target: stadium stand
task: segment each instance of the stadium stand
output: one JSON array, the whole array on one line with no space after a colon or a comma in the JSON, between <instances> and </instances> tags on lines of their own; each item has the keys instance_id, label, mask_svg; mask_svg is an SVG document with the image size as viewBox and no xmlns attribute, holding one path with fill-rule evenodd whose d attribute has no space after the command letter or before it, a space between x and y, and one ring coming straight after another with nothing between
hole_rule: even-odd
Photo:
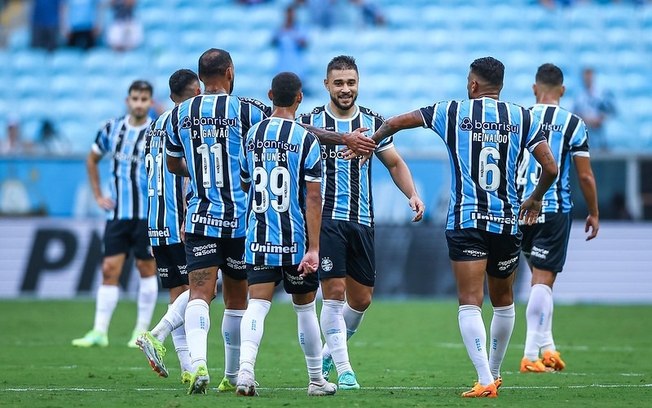
<instances>
[{"instance_id":1,"label":"stadium stand","mask_svg":"<svg viewBox=\"0 0 652 408\"><path fill-rule=\"evenodd\" d=\"M407 3L397 0L376 0L388 22L385 26L373 27L339 23L329 30L310 29L308 87L314 91L304 102L305 109L325 101L321 86L325 62L336 54L349 53L358 58L362 76L360 101L387 116L439 100L465 97L464 86L469 62L478 56L493 55L503 60L507 68L503 97L528 106L533 102L531 87L535 70L542 62L553 62L565 69L568 101L580 86L580 69L587 64L595 67L600 85L614 93L620 111L608 126L613 133L608 136L613 145L634 149L652 149L649 125L652 121L651 101L652 83L647 80L652 53L652 4L638 6L627 3L583 3L553 10L542 7L535 1L509 0L497 5L485 0L467 2L414 0ZM61 48L51 54L29 49L27 27L13 31L6 50L0 50L1 65L0 74L3 112L15 105L22 121L55 113L56 124L65 131L79 152L86 152L99 122L123 112L124 84L137 77L149 78L155 85L157 99L167 105L167 76L180 67L195 68L197 57L208 47L222 47L232 52L236 67L236 93L266 100L266 87L274 74L275 54L270 42L272 34L281 21L284 1L277 1L249 7L224 0L140 0L137 12L145 28L145 44L138 50L119 55L102 46L84 53Z\"/></svg>"}]
</instances>

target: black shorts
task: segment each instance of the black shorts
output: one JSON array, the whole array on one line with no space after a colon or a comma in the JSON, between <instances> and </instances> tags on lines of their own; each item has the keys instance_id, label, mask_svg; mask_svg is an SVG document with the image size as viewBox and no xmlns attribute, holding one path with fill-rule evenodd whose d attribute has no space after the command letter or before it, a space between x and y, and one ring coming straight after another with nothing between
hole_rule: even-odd
<instances>
[{"instance_id":1,"label":"black shorts","mask_svg":"<svg viewBox=\"0 0 652 408\"><path fill-rule=\"evenodd\" d=\"M280 266L262 266L247 264L247 276L249 285L274 282L277 286L282 280L287 294L304 294L316 291L319 286L318 278L316 272L305 277L300 277L301 272L298 271L298 265Z\"/></svg>"},{"instance_id":2,"label":"black shorts","mask_svg":"<svg viewBox=\"0 0 652 408\"><path fill-rule=\"evenodd\" d=\"M453 261L473 261L485 259L487 260L486 272L493 277L505 278L511 275L517 268L519 261L521 242L521 235L520 231L517 235L499 234L471 228L472 229L446 230L446 236L449 252L449 258Z\"/></svg>"},{"instance_id":3,"label":"black shorts","mask_svg":"<svg viewBox=\"0 0 652 408\"><path fill-rule=\"evenodd\" d=\"M124 254L128 255L132 249L136 259L143 260L148 260L153 258L148 234L147 220L129 219L131 220L107 220L104 235L104 256L111 256L120 254Z\"/></svg>"},{"instance_id":4,"label":"black shorts","mask_svg":"<svg viewBox=\"0 0 652 408\"><path fill-rule=\"evenodd\" d=\"M218 238L186 233L185 236L185 242L186 258L189 272L200 269L212 267L219 267L223 273L235 280L243 280L247 279L246 266L244 262L244 248L245 238Z\"/></svg>"},{"instance_id":5,"label":"black shorts","mask_svg":"<svg viewBox=\"0 0 652 408\"><path fill-rule=\"evenodd\" d=\"M375 263L374 228L353 222L328 219L323 219L321 224L320 241L320 256L321 260L318 272L319 279L336 278L346 277L347 273L356 281L366 286L373 287L375 283L376 272Z\"/></svg>"},{"instance_id":6,"label":"black shorts","mask_svg":"<svg viewBox=\"0 0 652 408\"><path fill-rule=\"evenodd\" d=\"M188 274L185 249L185 245L181 243L176 244L156 246L152 247L157 266L158 273L161 279L162 287L167 289L179 287L183 285L188 285Z\"/></svg>"},{"instance_id":7,"label":"black shorts","mask_svg":"<svg viewBox=\"0 0 652 408\"><path fill-rule=\"evenodd\" d=\"M550 271L554 273L558 273L562 271L567 255L567 250L571 226L571 218L570 213L544 213L539 217L543 222L529 226L523 225L520 228L523 234L523 239L522 250L531 265L539 269Z\"/></svg>"}]
</instances>

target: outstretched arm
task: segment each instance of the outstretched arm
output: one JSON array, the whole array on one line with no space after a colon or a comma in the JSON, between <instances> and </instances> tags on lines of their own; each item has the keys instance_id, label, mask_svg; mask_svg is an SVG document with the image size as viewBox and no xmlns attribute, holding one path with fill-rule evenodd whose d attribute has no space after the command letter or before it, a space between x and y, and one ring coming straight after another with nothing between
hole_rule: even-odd
<instances>
[{"instance_id":1,"label":"outstretched arm","mask_svg":"<svg viewBox=\"0 0 652 408\"><path fill-rule=\"evenodd\" d=\"M321 144L330 145L346 145L348 149L354 152L358 155L363 155L371 153L375 149L376 145L374 141L364 135L364 132L368 131L368 128L359 128L350 133L340 133L313 126L308 124L301 123L299 124L316 136Z\"/></svg>"},{"instance_id":2,"label":"outstretched arm","mask_svg":"<svg viewBox=\"0 0 652 408\"><path fill-rule=\"evenodd\" d=\"M418 222L423 218L423 214L425 210L425 206L418 194L410 171L407 165L394 147L390 147L378 153L378 158L388 170L395 184L409 200L409 204L412 210L416 213L412 220L414 222Z\"/></svg>"},{"instance_id":3,"label":"outstretched arm","mask_svg":"<svg viewBox=\"0 0 652 408\"><path fill-rule=\"evenodd\" d=\"M375 133L371 138L377 143L401 130L412 128L421 127L425 123L419 109L414 111L402 114L387 119Z\"/></svg>"},{"instance_id":4,"label":"outstretched arm","mask_svg":"<svg viewBox=\"0 0 652 408\"><path fill-rule=\"evenodd\" d=\"M532 225L536 220L541 210L542 200L546 192L555 181L558 174L558 168L553 155L547 142L544 141L538 144L532 152L534 157L541 166L542 170L541 175L533 193L522 204L519 215L519 219L524 219L527 225Z\"/></svg>"},{"instance_id":5,"label":"outstretched arm","mask_svg":"<svg viewBox=\"0 0 652 408\"><path fill-rule=\"evenodd\" d=\"M585 232L590 232L586 239L587 241L596 237L599 229L599 214L597 196L597 191L595 181L592 170L589 157L579 156L575 155L573 159L578 177L580 188L588 208L588 214L585 225Z\"/></svg>"}]
</instances>

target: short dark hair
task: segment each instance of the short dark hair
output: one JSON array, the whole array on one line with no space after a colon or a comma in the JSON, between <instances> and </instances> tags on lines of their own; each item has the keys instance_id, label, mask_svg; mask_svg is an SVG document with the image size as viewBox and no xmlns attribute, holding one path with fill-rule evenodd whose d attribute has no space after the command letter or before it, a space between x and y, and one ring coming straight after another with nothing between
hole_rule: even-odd
<instances>
[{"instance_id":1,"label":"short dark hair","mask_svg":"<svg viewBox=\"0 0 652 408\"><path fill-rule=\"evenodd\" d=\"M327 65L327 70L326 74L333 70L349 70L351 69L356 71L357 74L358 68L354 57L345 55L335 56Z\"/></svg>"},{"instance_id":2,"label":"short dark hair","mask_svg":"<svg viewBox=\"0 0 652 408\"><path fill-rule=\"evenodd\" d=\"M199 58L198 69L199 78L207 78L226 75L225 74L227 70L232 64L232 60L229 52L222 49L211 48L203 53Z\"/></svg>"},{"instance_id":3,"label":"short dark hair","mask_svg":"<svg viewBox=\"0 0 652 408\"><path fill-rule=\"evenodd\" d=\"M482 57L473 61L470 66L471 71L486 81L491 85L498 86L502 86L504 78L504 64L498 60L492 57Z\"/></svg>"},{"instance_id":4,"label":"short dark hair","mask_svg":"<svg viewBox=\"0 0 652 408\"><path fill-rule=\"evenodd\" d=\"M282 72L273 77L271 88L274 106L281 107L291 107L295 102L297 93L301 92L302 86L300 78L295 74L291 72Z\"/></svg>"},{"instance_id":5,"label":"short dark hair","mask_svg":"<svg viewBox=\"0 0 652 408\"><path fill-rule=\"evenodd\" d=\"M189 86L198 81L198 77L192 70L188 69L181 69L176 71L170 76L169 80L169 84L170 92L174 95L180 96L184 96L184 93L188 90Z\"/></svg>"},{"instance_id":6,"label":"short dark hair","mask_svg":"<svg viewBox=\"0 0 652 408\"><path fill-rule=\"evenodd\" d=\"M545 63L538 68L535 78L536 82L539 83L550 86L559 86L563 85L563 74L560 68L555 65L551 63Z\"/></svg>"},{"instance_id":7,"label":"short dark hair","mask_svg":"<svg viewBox=\"0 0 652 408\"><path fill-rule=\"evenodd\" d=\"M134 80L136 81L132 82L128 90L128 94L129 94L133 91L142 91L147 92L151 95L153 95L153 86L148 81L144 80Z\"/></svg>"}]
</instances>

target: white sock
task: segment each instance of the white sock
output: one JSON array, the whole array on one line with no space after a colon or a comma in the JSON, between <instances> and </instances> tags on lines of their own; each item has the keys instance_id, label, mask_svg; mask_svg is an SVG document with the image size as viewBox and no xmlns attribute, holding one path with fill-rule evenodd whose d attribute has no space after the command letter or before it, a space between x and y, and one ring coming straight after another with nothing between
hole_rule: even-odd
<instances>
[{"instance_id":1,"label":"white sock","mask_svg":"<svg viewBox=\"0 0 652 408\"><path fill-rule=\"evenodd\" d=\"M493 377L489 368L489 364L486 349L486 329L483 321L480 307L472 305L460 305L458 313L458 321L463 340L469 356L476 369L478 376L478 382L484 386L488 385L494 381Z\"/></svg>"},{"instance_id":2,"label":"white sock","mask_svg":"<svg viewBox=\"0 0 652 408\"><path fill-rule=\"evenodd\" d=\"M356 333L357 330L363 319L365 312L358 311L350 307L348 303L345 303L342 312L344 319L346 327L347 335L347 340ZM331 356L329 348L327 344L325 344L322 350L322 354L323 358L327 358Z\"/></svg>"},{"instance_id":3,"label":"white sock","mask_svg":"<svg viewBox=\"0 0 652 408\"><path fill-rule=\"evenodd\" d=\"M199 365L206 365L207 357L207 338L210 327L209 305L202 299L195 299L188 302L185 314L185 324L186 338L191 358L192 372L196 371Z\"/></svg>"},{"instance_id":4,"label":"white sock","mask_svg":"<svg viewBox=\"0 0 652 408\"><path fill-rule=\"evenodd\" d=\"M137 301L138 308L137 317L137 321L135 329L139 332L144 332L149 328L156 303L158 294L158 276L149 276L151 277L140 278L139 291Z\"/></svg>"},{"instance_id":5,"label":"white sock","mask_svg":"<svg viewBox=\"0 0 652 408\"><path fill-rule=\"evenodd\" d=\"M181 325L173 330L171 333L173 342L180 364L182 371L192 372L192 367L188 345L185 330L185 326Z\"/></svg>"},{"instance_id":6,"label":"white sock","mask_svg":"<svg viewBox=\"0 0 652 408\"><path fill-rule=\"evenodd\" d=\"M271 307L271 302L260 299L250 299L246 311L242 317L241 324L240 370L246 370L253 373L256 359L261 340L263 335L265 318Z\"/></svg>"},{"instance_id":7,"label":"white sock","mask_svg":"<svg viewBox=\"0 0 652 408\"><path fill-rule=\"evenodd\" d=\"M101 285L98 289L96 296L96 305L94 326L94 330L104 333L108 333L109 324L118 301L119 295L119 290L118 286L110 285Z\"/></svg>"},{"instance_id":8,"label":"white sock","mask_svg":"<svg viewBox=\"0 0 652 408\"><path fill-rule=\"evenodd\" d=\"M165 340L170 333L183 325L184 321L185 310L189 300L189 290L186 290L176 298L172 304L168 305L168 309L166 313L156 326L151 331L152 335L162 342Z\"/></svg>"},{"instance_id":9,"label":"white sock","mask_svg":"<svg viewBox=\"0 0 652 408\"><path fill-rule=\"evenodd\" d=\"M539 351L541 347L544 334L546 330L546 324L552 312L552 292L551 288L544 284L536 284L532 286L526 310L526 320L527 326L524 356L533 362L539 358Z\"/></svg>"},{"instance_id":10,"label":"white sock","mask_svg":"<svg viewBox=\"0 0 652 408\"><path fill-rule=\"evenodd\" d=\"M549 313L544 324L544 329L540 339L541 352L549 350L555 351L556 347L554 341L552 331L552 324L554 308L554 301L552 295L552 289L546 285L545 285L550 291L550 304Z\"/></svg>"},{"instance_id":11,"label":"white sock","mask_svg":"<svg viewBox=\"0 0 652 408\"><path fill-rule=\"evenodd\" d=\"M302 305L293 304L297 316L298 324L298 336L300 345L304 353L310 382L323 383L321 351L322 347L320 329L316 312L315 301L308 304ZM342 333L342 341L345 345L345 340ZM342 327L344 325L342 320Z\"/></svg>"},{"instance_id":12,"label":"white sock","mask_svg":"<svg viewBox=\"0 0 652 408\"><path fill-rule=\"evenodd\" d=\"M239 369L240 347L240 333L241 321L245 311L243 310L225 309L224 311L222 323L222 334L225 347L225 376L229 379L232 384L236 384Z\"/></svg>"},{"instance_id":13,"label":"white sock","mask_svg":"<svg viewBox=\"0 0 652 408\"><path fill-rule=\"evenodd\" d=\"M343 309L343 316L345 321L347 332L347 340L355 334L364 317L365 311L358 311L350 307L348 303L345 303Z\"/></svg>"},{"instance_id":14,"label":"white sock","mask_svg":"<svg viewBox=\"0 0 652 408\"><path fill-rule=\"evenodd\" d=\"M332 357L339 375L347 371L352 371L348 353L346 330L346 326L342 312L345 302L338 300L330 300L324 299L320 317L321 328L326 344L324 348Z\"/></svg>"},{"instance_id":15,"label":"white sock","mask_svg":"<svg viewBox=\"0 0 652 408\"><path fill-rule=\"evenodd\" d=\"M504 358L513 331L515 320L515 311L514 304L502 307L494 307L494 311L490 329L490 337L489 366L494 379L500 378L500 368Z\"/></svg>"}]
</instances>

